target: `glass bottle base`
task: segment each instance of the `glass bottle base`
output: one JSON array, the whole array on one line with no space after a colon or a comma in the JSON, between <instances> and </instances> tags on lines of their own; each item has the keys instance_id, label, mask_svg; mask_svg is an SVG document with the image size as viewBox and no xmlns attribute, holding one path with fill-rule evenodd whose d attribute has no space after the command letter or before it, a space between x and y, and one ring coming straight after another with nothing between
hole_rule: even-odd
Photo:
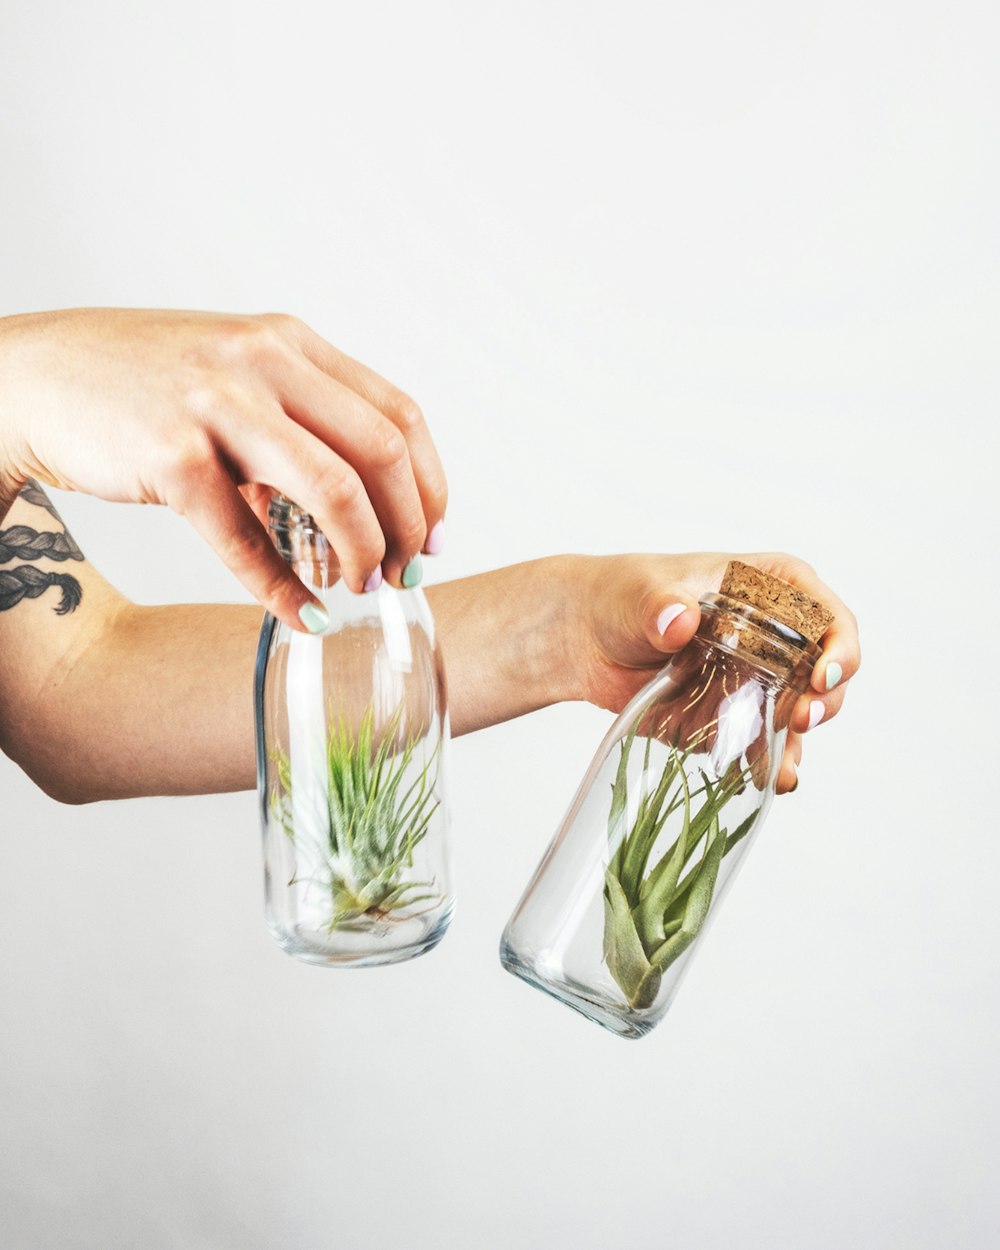
<instances>
[{"instance_id":1,"label":"glass bottle base","mask_svg":"<svg viewBox=\"0 0 1000 1250\"><path fill-rule=\"evenodd\" d=\"M440 943L449 926L454 908L451 904L431 916L416 916L390 922L368 922L355 928L340 927L331 933L302 924L290 927L269 922L268 928L276 943L287 953L307 963L331 967L371 967L408 961L428 952Z\"/></svg>"},{"instance_id":2,"label":"glass bottle base","mask_svg":"<svg viewBox=\"0 0 1000 1250\"><path fill-rule=\"evenodd\" d=\"M620 1037L635 1040L646 1036L660 1021L662 1014L639 1013L603 997L593 990L566 980L548 979L540 970L525 963L504 938L500 945L500 962L506 970Z\"/></svg>"}]
</instances>

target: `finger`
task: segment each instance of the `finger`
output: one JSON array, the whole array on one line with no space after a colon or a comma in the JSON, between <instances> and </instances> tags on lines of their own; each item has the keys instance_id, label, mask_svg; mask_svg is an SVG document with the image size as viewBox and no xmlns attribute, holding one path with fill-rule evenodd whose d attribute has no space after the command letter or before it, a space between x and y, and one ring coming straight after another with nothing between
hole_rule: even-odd
<instances>
[{"instance_id":1,"label":"finger","mask_svg":"<svg viewBox=\"0 0 1000 1250\"><path fill-rule=\"evenodd\" d=\"M813 670L811 685L815 691L824 694L845 684L854 676L860 666L861 654L856 617L839 597L818 576L811 566L793 557L781 555L772 555L765 558L771 566L769 570L784 578L827 607L834 613L834 619L821 640L822 653Z\"/></svg>"},{"instance_id":2,"label":"finger","mask_svg":"<svg viewBox=\"0 0 1000 1250\"><path fill-rule=\"evenodd\" d=\"M419 555L427 535L426 522L405 438L383 414L341 383L327 376L302 356L291 357L278 392L285 410L303 427L325 443L358 473L379 521L387 548L382 565L384 576L395 586L418 584L420 577Z\"/></svg>"},{"instance_id":3,"label":"finger","mask_svg":"<svg viewBox=\"0 0 1000 1250\"><path fill-rule=\"evenodd\" d=\"M292 317L265 317L319 369L355 393L385 416L404 437L425 519L426 539L424 549L429 555L440 552L443 542L443 521L447 504L447 483L438 453L420 408L410 397L371 369L331 345L307 325Z\"/></svg>"},{"instance_id":4,"label":"finger","mask_svg":"<svg viewBox=\"0 0 1000 1250\"><path fill-rule=\"evenodd\" d=\"M289 627L303 632L320 633L330 624L325 607L308 590L276 550L267 533L222 466L211 462L195 469L189 468L168 501L214 549L233 574L269 612Z\"/></svg>"},{"instance_id":5,"label":"finger","mask_svg":"<svg viewBox=\"0 0 1000 1250\"><path fill-rule=\"evenodd\" d=\"M691 640L698 626L701 613L697 600L685 591L660 585L648 585L631 600L626 627L636 639L643 639L653 653L650 659L655 659L658 654L669 655L679 650Z\"/></svg>"},{"instance_id":6,"label":"finger","mask_svg":"<svg viewBox=\"0 0 1000 1250\"><path fill-rule=\"evenodd\" d=\"M358 474L353 468L315 436L277 409L275 414L246 425L241 432L238 447L225 447L226 455L240 481L270 481L276 489L310 513L332 547L346 583L353 592L376 589L380 581L380 567L385 555L385 542L380 524Z\"/></svg>"},{"instance_id":7,"label":"finger","mask_svg":"<svg viewBox=\"0 0 1000 1250\"><path fill-rule=\"evenodd\" d=\"M799 783L798 772L798 766L802 757L802 741L801 736L795 733L789 733L786 740L785 747L776 782L776 794L789 793L797 789Z\"/></svg>"},{"instance_id":8,"label":"finger","mask_svg":"<svg viewBox=\"0 0 1000 1250\"><path fill-rule=\"evenodd\" d=\"M790 729L798 733L805 733L830 720L839 712L847 692L843 685L828 694L818 695L813 692L808 692L797 699L789 723Z\"/></svg>"},{"instance_id":9,"label":"finger","mask_svg":"<svg viewBox=\"0 0 1000 1250\"><path fill-rule=\"evenodd\" d=\"M269 527L270 519L269 514L270 502L275 492L271 486L258 483L249 483L239 486L239 491L248 504L263 527Z\"/></svg>"}]
</instances>

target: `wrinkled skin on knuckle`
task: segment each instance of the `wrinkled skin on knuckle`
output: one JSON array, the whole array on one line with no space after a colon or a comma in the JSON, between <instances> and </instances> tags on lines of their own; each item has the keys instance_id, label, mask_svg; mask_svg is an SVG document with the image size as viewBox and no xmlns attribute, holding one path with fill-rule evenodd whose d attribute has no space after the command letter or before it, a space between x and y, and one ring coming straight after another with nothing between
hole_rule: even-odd
<instances>
[{"instance_id":1,"label":"wrinkled skin on knuckle","mask_svg":"<svg viewBox=\"0 0 1000 1250\"><path fill-rule=\"evenodd\" d=\"M374 424L367 441L366 460L375 470L386 471L398 468L406 459L408 454L405 438L388 420Z\"/></svg>"},{"instance_id":2,"label":"wrinkled skin on knuckle","mask_svg":"<svg viewBox=\"0 0 1000 1250\"><path fill-rule=\"evenodd\" d=\"M239 318L225 321L212 329L215 361L224 368L255 368L270 364L287 350L287 343L275 327L259 318Z\"/></svg>"},{"instance_id":3,"label":"wrinkled skin on knuckle","mask_svg":"<svg viewBox=\"0 0 1000 1250\"><path fill-rule=\"evenodd\" d=\"M319 511L335 515L354 512L359 506L365 494L362 482L356 473L348 466L335 465L318 471L314 476L311 483L311 492L323 505Z\"/></svg>"},{"instance_id":4,"label":"wrinkled skin on knuckle","mask_svg":"<svg viewBox=\"0 0 1000 1250\"><path fill-rule=\"evenodd\" d=\"M407 437L422 429L425 423L421 409L413 399L404 393L398 391L392 398L389 406L391 419L398 429Z\"/></svg>"}]
</instances>

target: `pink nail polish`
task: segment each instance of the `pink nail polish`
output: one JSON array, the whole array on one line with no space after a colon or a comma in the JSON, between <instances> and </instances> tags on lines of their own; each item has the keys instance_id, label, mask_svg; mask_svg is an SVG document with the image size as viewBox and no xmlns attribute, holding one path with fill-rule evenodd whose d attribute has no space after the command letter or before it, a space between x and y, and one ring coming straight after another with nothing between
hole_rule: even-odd
<instances>
[{"instance_id":1,"label":"pink nail polish","mask_svg":"<svg viewBox=\"0 0 1000 1250\"><path fill-rule=\"evenodd\" d=\"M810 704L808 724L807 728L810 730L820 723L825 713L825 707L821 700L812 700Z\"/></svg>"},{"instance_id":2,"label":"pink nail polish","mask_svg":"<svg viewBox=\"0 0 1000 1250\"><path fill-rule=\"evenodd\" d=\"M381 564L370 574L364 583L363 587L364 593L370 593L375 591L381 586L383 579Z\"/></svg>"},{"instance_id":3,"label":"pink nail polish","mask_svg":"<svg viewBox=\"0 0 1000 1250\"><path fill-rule=\"evenodd\" d=\"M656 626L659 633L663 635L671 623L681 615L686 609L686 605L682 603L670 605L663 609L657 618Z\"/></svg>"},{"instance_id":4,"label":"pink nail polish","mask_svg":"<svg viewBox=\"0 0 1000 1250\"><path fill-rule=\"evenodd\" d=\"M434 556L439 554L443 548L444 540L444 533L443 520L439 520L431 529L426 538L424 550L426 554Z\"/></svg>"}]
</instances>

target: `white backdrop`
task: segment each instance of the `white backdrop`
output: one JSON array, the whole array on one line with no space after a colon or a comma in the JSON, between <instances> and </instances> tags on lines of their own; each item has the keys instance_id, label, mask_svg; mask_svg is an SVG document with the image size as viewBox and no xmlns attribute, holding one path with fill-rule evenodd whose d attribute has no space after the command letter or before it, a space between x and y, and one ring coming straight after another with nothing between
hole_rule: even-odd
<instances>
[{"instance_id":1,"label":"white backdrop","mask_svg":"<svg viewBox=\"0 0 1000 1250\"><path fill-rule=\"evenodd\" d=\"M7 1250L396 1248L429 1250L700 1245L776 1249L986 1247L998 1239L998 1020L995 658L998 269L997 7L973 2L555 4L120 3L0 0L0 312L89 304L290 311L415 394L427 413L451 477L448 548L432 572L442 579L548 552L786 548L809 558L860 615L866 662L838 722L809 737L799 793L780 801L667 1021L643 1043L622 1043L503 974L495 957L498 935L609 719L590 707L561 707L459 742L452 756L461 908L444 946L415 964L351 974L303 966L281 954L264 931L255 801L248 795L60 807L0 760L0 1241ZM83 550L127 593L144 603L241 598L240 588L176 517L69 497L58 501Z\"/></svg>"}]
</instances>

